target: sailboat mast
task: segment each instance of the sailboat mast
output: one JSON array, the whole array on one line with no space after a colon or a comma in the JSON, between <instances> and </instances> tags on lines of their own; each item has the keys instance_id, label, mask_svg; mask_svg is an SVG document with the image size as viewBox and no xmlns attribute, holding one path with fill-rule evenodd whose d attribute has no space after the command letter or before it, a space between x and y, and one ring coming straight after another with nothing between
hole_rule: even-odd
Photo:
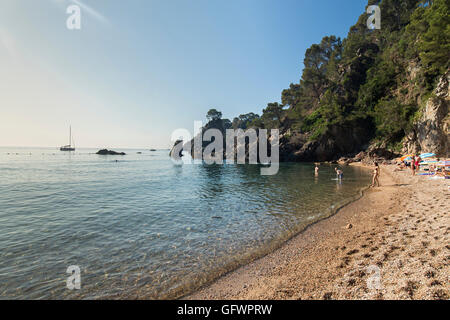
<instances>
[{"instance_id":1,"label":"sailboat mast","mask_svg":"<svg viewBox=\"0 0 450 320\"><path fill-rule=\"evenodd\" d=\"M75 151L75 147L72 147L72 139L71 128L71 124L69 127L69 145L67 145L60 147L60 151Z\"/></svg>"}]
</instances>

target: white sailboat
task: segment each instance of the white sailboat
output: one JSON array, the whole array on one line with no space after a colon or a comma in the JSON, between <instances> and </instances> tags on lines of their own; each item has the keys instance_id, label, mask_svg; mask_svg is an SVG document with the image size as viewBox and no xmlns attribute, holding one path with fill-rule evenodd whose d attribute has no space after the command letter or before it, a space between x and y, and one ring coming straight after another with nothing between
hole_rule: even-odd
<instances>
[{"instance_id":1,"label":"white sailboat","mask_svg":"<svg viewBox=\"0 0 450 320\"><path fill-rule=\"evenodd\" d=\"M60 151L75 151L75 146L72 146L72 138L71 131L71 127L70 125L69 132L69 145L64 146L60 147Z\"/></svg>"}]
</instances>

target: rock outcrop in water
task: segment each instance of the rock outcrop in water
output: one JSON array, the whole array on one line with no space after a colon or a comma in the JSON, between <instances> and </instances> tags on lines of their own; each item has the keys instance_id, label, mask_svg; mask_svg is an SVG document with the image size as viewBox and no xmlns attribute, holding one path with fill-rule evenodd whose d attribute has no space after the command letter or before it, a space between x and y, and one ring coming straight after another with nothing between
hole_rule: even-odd
<instances>
[{"instance_id":1,"label":"rock outcrop in water","mask_svg":"<svg viewBox=\"0 0 450 320\"><path fill-rule=\"evenodd\" d=\"M169 154L170 157L176 159L180 160L183 155L182 156L183 146L183 140L177 140L174 144L174 145L170 151Z\"/></svg>"},{"instance_id":2,"label":"rock outcrop in water","mask_svg":"<svg viewBox=\"0 0 450 320\"><path fill-rule=\"evenodd\" d=\"M126 153L122 152L118 152L111 150L106 149L102 149L100 150L95 154L102 155L126 155Z\"/></svg>"}]
</instances>

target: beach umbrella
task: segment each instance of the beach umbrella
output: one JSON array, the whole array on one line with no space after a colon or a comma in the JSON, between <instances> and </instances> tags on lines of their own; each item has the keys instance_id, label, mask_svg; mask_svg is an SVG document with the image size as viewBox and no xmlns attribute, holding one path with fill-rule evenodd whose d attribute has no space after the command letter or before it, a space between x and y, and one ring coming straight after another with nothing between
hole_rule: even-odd
<instances>
[{"instance_id":1,"label":"beach umbrella","mask_svg":"<svg viewBox=\"0 0 450 320\"><path fill-rule=\"evenodd\" d=\"M429 161L424 161L420 162L421 165L425 165L436 164L439 162L436 160L427 160Z\"/></svg>"},{"instance_id":2,"label":"beach umbrella","mask_svg":"<svg viewBox=\"0 0 450 320\"><path fill-rule=\"evenodd\" d=\"M434 157L437 155L433 153L423 153L425 154L421 154L420 157L421 158L423 159L428 158Z\"/></svg>"},{"instance_id":3,"label":"beach umbrella","mask_svg":"<svg viewBox=\"0 0 450 320\"><path fill-rule=\"evenodd\" d=\"M407 160L411 160L413 156L414 155L406 155L400 158L401 160L402 161Z\"/></svg>"}]
</instances>

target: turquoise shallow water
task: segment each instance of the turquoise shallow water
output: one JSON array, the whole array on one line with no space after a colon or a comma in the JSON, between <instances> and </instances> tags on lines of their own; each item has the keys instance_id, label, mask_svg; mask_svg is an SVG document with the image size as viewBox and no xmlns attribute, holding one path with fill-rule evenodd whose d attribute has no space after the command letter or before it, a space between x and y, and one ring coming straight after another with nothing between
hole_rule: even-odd
<instances>
[{"instance_id":1,"label":"turquoise shallow water","mask_svg":"<svg viewBox=\"0 0 450 320\"><path fill-rule=\"evenodd\" d=\"M319 177L315 178L312 164L281 164L279 173L274 176L261 176L258 165L231 165L217 166L193 165L175 166L168 156L168 151L126 150L127 156L98 156L93 149L79 149L74 153L65 153L49 148L0 148L0 299L19 299L173 298L180 296L240 265L271 250L306 226L330 214L334 207L358 194L359 189L369 184L370 176L366 169L344 167L345 180L341 183L335 180L334 166L322 166ZM66 268L75 264L81 268L81 290L66 289Z\"/></svg>"}]
</instances>

